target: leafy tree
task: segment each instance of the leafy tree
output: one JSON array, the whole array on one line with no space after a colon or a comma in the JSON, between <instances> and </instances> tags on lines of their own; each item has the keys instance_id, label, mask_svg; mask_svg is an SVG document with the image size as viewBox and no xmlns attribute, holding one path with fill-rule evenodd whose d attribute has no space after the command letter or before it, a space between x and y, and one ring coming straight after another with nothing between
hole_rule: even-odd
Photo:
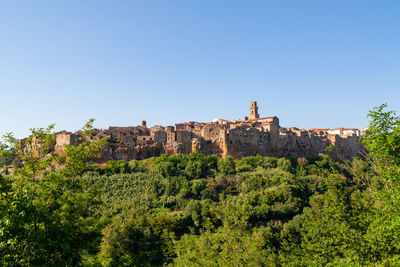
<instances>
[{"instance_id":1,"label":"leafy tree","mask_svg":"<svg viewBox=\"0 0 400 267\"><path fill-rule=\"evenodd\" d=\"M101 249L99 255L99 260L102 266L129 266L162 265L163 262L168 263L173 255L172 246L173 231L177 230L179 219L168 215L154 216L139 210L131 210L127 218L118 217L114 218L112 224L108 225L104 230L104 236L101 245Z\"/></svg>"},{"instance_id":2,"label":"leafy tree","mask_svg":"<svg viewBox=\"0 0 400 267\"><path fill-rule=\"evenodd\" d=\"M371 156L376 157L379 162L392 164L396 166L400 166L400 117L393 111L384 111L388 104L384 104L374 109L368 115L371 120L369 125L368 132L363 141L363 142L367 149L371 152Z\"/></svg>"},{"instance_id":3,"label":"leafy tree","mask_svg":"<svg viewBox=\"0 0 400 267\"><path fill-rule=\"evenodd\" d=\"M95 155L99 146L99 142L80 144L77 148L67 147L64 154L51 153L55 138L55 134L52 125L46 129L31 129L32 135L20 143L10 139L6 140L14 145L11 148L21 160L22 166L13 170L18 176L1 183L0 206L0 264L4 266L22 266L26 265L43 266L54 266L77 265L81 261L83 254L95 252L95 242L100 238L99 223L92 215L98 204L95 190L88 190L82 185L72 179L74 174L81 173L83 166L88 163L79 161ZM53 168L60 164L64 164L64 167L57 170ZM90 127L91 123L85 126Z\"/></svg>"},{"instance_id":4,"label":"leafy tree","mask_svg":"<svg viewBox=\"0 0 400 267\"><path fill-rule=\"evenodd\" d=\"M199 179L197 180L193 180L192 183L191 189L193 196L197 197L201 196L205 189L206 189L207 183L205 179Z\"/></svg>"},{"instance_id":5,"label":"leafy tree","mask_svg":"<svg viewBox=\"0 0 400 267\"><path fill-rule=\"evenodd\" d=\"M277 166L277 161L278 159L274 157L265 157L263 161L262 166L265 168L276 168Z\"/></svg>"},{"instance_id":6,"label":"leafy tree","mask_svg":"<svg viewBox=\"0 0 400 267\"><path fill-rule=\"evenodd\" d=\"M192 179L197 178L201 178L206 176L207 166L205 160L201 159L196 159L198 160L190 160L187 164L185 168L185 173L187 176L188 177Z\"/></svg>"},{"instance_id":7,"label":"leafy tree","mask_svg":"<svg viewBox=\"0 0 400 267\"><path fill-rule=\"evenodd\" d=\"M339 259L346 259L352 262L362 262L364 257L362 249L365 245L362 234L366 231L368 224L365 224L364 216L368 216L370 212L368 205L363 196L355 187L350 187L346 185L346 180L338 175L332 175L329 179L327 192L321 195L316 194L312 197L310 202L311 208L306 208L303 213L297 221L301 218L302 222L301 227L293 228L294 224L292 223L285 227L283 239L289 241L283 247L283 251L288 252L284 257L284 262L300 266L321 264L324 265L331 263ZM297 246L293 246L293 242L297 242Z\"/></svg>"},{"instance_id":8,"label":"leafy tree","mask_svg":"<svg viewBox=\"0 0 400 267\"><path fill-rule=\"evenodd\" d=\"M0 142L0 163L2 163L4 172L8 173L8 171L7 167L12 164L13 160L15 159L16 153L15 149L13 147L16 142L17 142L12 133L8 133L4 135L3 136L3 142Z\"/></svg>"},{"instance_id":9,"label":"leafy tree","mask_svg":"<svg viewBox=\"0 0 400 267\"><path fill-rule=\"evenodd\" d=\"M164 177L169 177L173 176L178 175L177 163L174 159L173 157L168 157L167 155L163 155L156 159L156 168L158 172L158 173Z\"/></svg>"},{"instance_id":10,"label":"leafy tree","mask_svg":"<svg viewBox=\"0 0 400 267\"><path fill-rule=\"evenodd\" d=\"M184 235L180 241L176 243L176 249L177 257L174 261L174 266L267 266L276 264L276 255L265 249L266 241L262 231L255 231L253 233L236 229L219 228L216 232L205 231L201 236L191 235Z\"/></svg>"},{"instance_id":11,"label":"leafy tree","mask_svg":"<svg viewBox=\"0 0 400 267\"><path fill-rule=\"evenodd\" d=\"M236 165L232 156L228 155L223 158L220 158L218 161L218 169L222 175L223 174L226 175L235 173Z\"/></svg>"},{"instance_id":12,"label":"leafy tree","mask_svg":"<svg viewBox=\"0 0 400 267\"><path fill-rule=\"evenodd\" d=\"M264 157L260 156L262 155L259 155L255 156L245 157L240 160L237 161L237 166L240 172L241 171L250 171L260 166L263 166L264 161Z\"/></svg>"},{"instance_id":13,"label":"leafy tree","mask_svg":"<svg viewBox=\"0 0 400 267\"><path fill-rule=\"evenodd\" d=\"M400 264L400 259L398 256L400 253L400 241L396 237L400 235L400 178L400 117L393 111L384 111L388 105L384 104L374 109L368 114L371 119L367 134L362 142L370 152L367 157L382 185L378 187L369 187L374 213L373 219L367 231L366 236L371 254L370 261L385 265L396 265ZM364 181L369 181L365 178Z\"/></svg>"},{"instance_id":14,"label":"leafy tree","mask_svg":"<svg viewBox=\"0 0 400 267\"><path fill-rule=\"evenodd\" d=\"M110 172L114 174L119 173L130 173L132 170L129 164L129 163L124 160L110 160L107 165L106 167Z\"/></svg>"},{"instance_id":15,"label":"leafy tree","mask_svg":"<svg viewBox=\"0 0 400 267\"><path fill-rule=\"evenodd\" d=\"M279 158L277 161L277 167L287 172L291 172L292 173L294 172L294 168L291 160L286 158Z\"/></svg>"},{"instance_id":16,"label":"leafy tree","mask_svg":"<svg viewBox=\"0 0 400 267\"><path fill-rule=\"evenodd\" d=\"M100 139L93 139L94 133L92 125L95 119L91 119L86 123L82 129L81 134L83 135L79 139L79 144L75 145L66 145L65 149L60 157L61 158L60 162L64 164L63 170L62 170L65 175L72 177L82 174L88 167L88 163L90 159L98 154L99 150L107 144L109 140L109 137L105 137Z\"/></svg>"}]
</instances>

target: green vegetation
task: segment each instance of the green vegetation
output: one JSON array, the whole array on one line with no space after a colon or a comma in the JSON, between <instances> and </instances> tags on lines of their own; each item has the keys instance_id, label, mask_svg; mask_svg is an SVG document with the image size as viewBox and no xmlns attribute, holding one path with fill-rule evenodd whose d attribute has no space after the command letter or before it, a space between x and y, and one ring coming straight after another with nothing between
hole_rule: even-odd
<instances>
[{"instance_id":1,"label":"green vegetation","mask_svg":"<svg viewBox=\"0 0 400 267\"><path fill-rule=\"evenodd\" d=\"M313 158L280 158L256 156L235 160L229 156L222 158L194 153L187 155L162 156L141 161L110 161L106 166L88 166L87 162L108 139L90 142L91 120L84 128L85 136L78 145L59 153L48 153L54 141L53 128L32 130L32 136L21 143L8 135L0 146L3 174L0 179L0 265L11 266L193 266L398 266L400 261L400 119L383 105L369 113L371 120L369 132L363 141L369 152L365 157L344 161L334 161L325 153Z\"/></svg>"}]
</instances>

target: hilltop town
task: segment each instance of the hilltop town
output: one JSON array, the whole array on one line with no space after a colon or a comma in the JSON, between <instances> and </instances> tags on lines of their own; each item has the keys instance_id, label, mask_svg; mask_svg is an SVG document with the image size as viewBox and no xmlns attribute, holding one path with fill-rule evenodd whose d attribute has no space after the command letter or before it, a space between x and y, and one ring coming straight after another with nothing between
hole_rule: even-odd
<instances>
[{"instance_id":1,"label":"hilltop town","mask_svg":"<svg viewBox=\"0 0 400 267\"><path fill-rule=\"evenodd\" d=\"M358 129L349 129L343 128L329 129L315 128L304 130L293 127L288 128L280 127L279 120L277 116L265 117L259 117L257 102L253 101L250 107L250 114L242 120L231 121L222 119L217 119L209 123L189 122L179 123L172 126L155 126L148 128L144 120L140 126L130 127L112 127L102 130L95 130L94 138L102 138L110 135L110 141L95 160L100 163L110 160L122 160L143 159L158 156L162 154L171 154L199 152L209 155L213 154L223 156L230 155L236 158L255 155L283 157L306 157L315 156L321 153L327 153L326 148L332 144L335 148L335 152L331 152L332 156L348 159L358 155L361 150L360 137L365 131ZM80 132L72 133L64 131L56 134L56 149L62 149L64 145L73 145L79 142Z\"/></svg>"}]
</instances>

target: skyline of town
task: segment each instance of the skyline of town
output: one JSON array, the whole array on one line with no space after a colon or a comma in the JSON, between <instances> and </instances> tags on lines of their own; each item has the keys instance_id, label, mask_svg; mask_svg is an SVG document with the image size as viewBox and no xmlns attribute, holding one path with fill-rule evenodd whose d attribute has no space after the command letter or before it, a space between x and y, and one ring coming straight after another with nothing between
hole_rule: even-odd
<instances>
[{"instance_id":1,"label":"skyline of town","mask_svg":"<svg viewBox=\"0 0 400 267\"><path fill-rule=\"evenodd\" d=\"M237 119L247 114L247 103L257 99L262 115L279 117L282 125L303 128L363 127L368 125L368 111L384 103L394 110L400 110L400 48L400 2L386 1L336 1L329 3L317 1L254 1L250 4L228 1L167 1L123 1L116 3L105 1L22 1L5 1L0 8L0 33L2 37L0 44L0 93L2 101L0 108L0 133L13 132L20 138L27 135L31 127L45 127L55 122L57 130L77 130L90 118L96 118L95 127L106 128L111 125L127 126L139 124L143 118L151 125L168 125L189 120L210 121L216 118Z\"/></svg>"}]
</instances>

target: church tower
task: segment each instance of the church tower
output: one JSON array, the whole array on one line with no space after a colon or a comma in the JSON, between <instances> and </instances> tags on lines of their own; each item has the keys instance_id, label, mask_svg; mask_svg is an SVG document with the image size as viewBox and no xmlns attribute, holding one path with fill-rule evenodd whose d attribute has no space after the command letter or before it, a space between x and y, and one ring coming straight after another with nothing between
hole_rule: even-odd
<instances>
[{"instance_id":1,"label":"church tower","mask_svg":"<svg viewBox=\"0 0 400 267\"><path fill-rule=\"evenodd\" d=\"M260 118L259 117L257 103L256 101L252 101L251 104L250 110L250 114L249 119L251 120Z\"/></svg>"}]
</instances>

